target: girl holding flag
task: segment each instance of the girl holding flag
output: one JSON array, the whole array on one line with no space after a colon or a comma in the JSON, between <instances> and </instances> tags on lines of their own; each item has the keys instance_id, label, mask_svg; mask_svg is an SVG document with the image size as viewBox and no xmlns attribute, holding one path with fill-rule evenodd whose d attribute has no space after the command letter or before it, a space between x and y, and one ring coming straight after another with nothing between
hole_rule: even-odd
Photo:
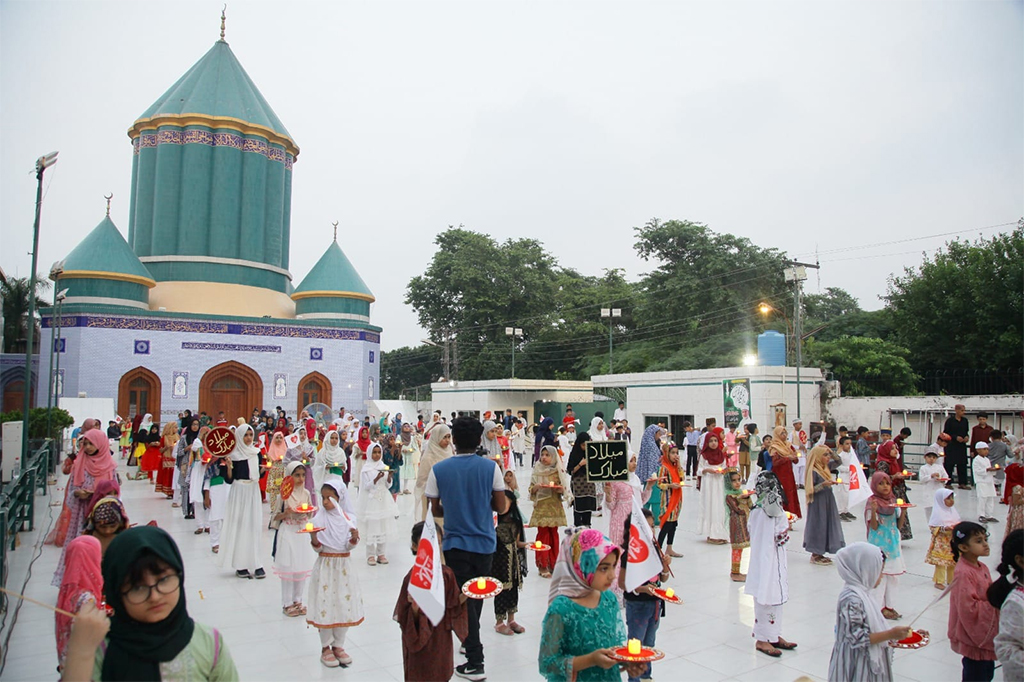
<instances>
[{"instance_id":1,"label":"girl holding flag","mask_svg":"<svg viewBox=\"0 0 1024 682\"><path fill-rule=\"evenodd\" d=\"M628 639L639 639L644 647L654 647L660 619L664 614L664 603L654 592L669 575L671 559L661 554L656 545L649 540L653 539L654 521L653 513L648 509L639 510L643 518L642 522L648 530L634 534L632 529L633 517L637 515L639 504L634 502L633 514L626 519L624 526L624 539L619 576L619 586L624 596ZM651 552L656 552L661 564L659 573L646 579L638 578L651 570L651 562L634 561L642 556L650 556ZM647 662L639 674L629 676L629 682L637 682L641 679L651 679L652 665ZM639 580L641 584L626 591L628 572L631 586Z\"/></svg>"}]
</instances>

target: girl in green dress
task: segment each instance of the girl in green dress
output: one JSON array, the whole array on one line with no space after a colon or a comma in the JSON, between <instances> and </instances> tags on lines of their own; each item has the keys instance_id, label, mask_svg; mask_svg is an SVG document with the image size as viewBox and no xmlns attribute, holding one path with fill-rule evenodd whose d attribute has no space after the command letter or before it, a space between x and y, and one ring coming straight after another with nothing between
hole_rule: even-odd
<instances>
[{"instance_id":1,"label":"girl in green dress","mask_svg":"<svg viewBox=\"0 0 1024 682\"><path fill-rule=\"evenodd\" d=\"M571 534L563 543L555 569L549 594L549 606L543 621L539 659L539 671L549 681L576 680L580 682L621 680L620 664L611 656L612 649L626 645L627 632L615 594L609 590L616 578L620 550L598 530L584 529ZM641 662L624 666L632 677L640 676L645 667Z\"/></svg>"},{"instance_id":2,"label":"girl in green dress","mask_svg":"<svg viewBox=\"0 0 1024 682\"><path fill-rule=\"evenodd\" d=\"M142 526L125 530L113 540L103 558L102 567L105 601L115 609L111 618L90 603L79 612L73 625L62 679L75 681L96 680L184 680L237 681L238 674L225 642L216 629L194 622L187 614L183 562L178 548L169 534L158 527Z\"/></svg>"}]
</instances>

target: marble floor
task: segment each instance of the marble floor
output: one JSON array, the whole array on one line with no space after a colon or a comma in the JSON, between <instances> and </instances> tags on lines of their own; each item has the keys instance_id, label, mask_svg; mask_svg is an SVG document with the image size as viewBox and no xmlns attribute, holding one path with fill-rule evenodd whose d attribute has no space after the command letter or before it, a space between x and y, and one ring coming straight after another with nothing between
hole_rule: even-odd
<instances>
[{"instance_id":1,"label":"marble floor","mask_svg":"<svg viewBox=\"0 0 1024 682\"><path fill-rule=\"evenodd\" d=\"M327 669L320 665L318 633L299 619L287 618L280 612L280 584L271 572L271 531L262 538L268 578L260 581L236 579L231 571L216 566L207 535L193 535L194 526L144 481L125 481L123 495L132 522L145 523L153 519L175 537L187 564L185 585L189 612L198 621L217 627L226 639L243 680L349 679L403 680L400 633L391 617L402 579L413 563L408 538L412 520L412 496L399 496L399 535L389 544L390 565L370 567L361 559L356 563L366 615L365 623L349 631L347 649L354 662L348 669ZM667 658L653 666L655 680L735 680L764 682L825 679L832 645L835 603L842 584L834 567L813 566L803 548L800 522L788 547L790 599L785 608L783 637L800 645L777 660L755 651L751 633L753 605L739 584L729 581L729 546L708 546L696 533L696 490L688 487L675 548L686 555L674 563L675 578L669 581L685 604L668 608L656 639ZM540 627L546 607L549 581L540 578L533 567L521 596L519 621L527 631L511 638L494 632L491 603L485 604L482 632L488 680L537 680ZM57 676L52 612L25 602L17 615L0 680L52 680ZM38 497L36 531L21 533L21 546L11 554L10 590L20 588L31 565L26 595L54 604L58 589L49 585L60 549L37 544L61 510ZM895 653L896 679L925 682L960 679L960 658L950 650L946 636L947 604L943 601L924 614L915 625L930 631L933 640L926 649ZM923 562L929 538L922 508L910 510L916 538L903 544L909 572L901 578L897 608L908 623L938 594L931 584L931 567ZM998 524L990 524L993 556L984 561L991 569L998 563L1006 506L997 505ZM956 504L965 520L977 517L975 493L958 491ZM865 539L863 520L843 524L848 542ZM51 488L51 497L62 498L64 478ZM595 519L595 526L607 531L608 516ZM527 472L519 472L520 484L528 482ZM521 507L528 515L530 504L526 500Z\"/></svg>"}]
</instances>

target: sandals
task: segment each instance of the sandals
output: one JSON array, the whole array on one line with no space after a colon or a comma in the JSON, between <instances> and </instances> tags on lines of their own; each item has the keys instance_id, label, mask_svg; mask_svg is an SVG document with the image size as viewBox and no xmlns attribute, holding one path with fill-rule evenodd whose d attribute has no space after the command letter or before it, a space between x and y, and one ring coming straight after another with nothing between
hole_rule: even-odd
<instances>
[{"instance_id":1,"label":"sandals","mask_svg":"<svg viewBox=\"0 0 1024 682\"><path fill-rule=\"evenodd\" d=\"M886 607L882 609L882 615L887 619L892 620L896 620L902 618L902 615L898 613L898 612L891 608Z\"/></svg>"},{"instance_id":2,"label":"sandals","mask_svg":"<svg viewBox=\"0 0 1024 682\"><path fill-rule=\"evenodd\" d=\"M815 565L828 566L833 564L832 560L824 556L812 556L810 562Z\"/></svg>"},{"instance_id":3,"label":"sandals","mask_svg":"<svg viewBox=\"0 0 1024 682\"><path fill-rule=\"evenodd\" d=\"M771 644L775 647L782 650L791 650L797 648L798 644L789 642L780 637L779 640Z\"/></svg>"},{"instance_id":4,"label":"sandals","mask_svg":"<svg viewBox=\"0 0 1024 682\"><path fill-rule=\"evenodd\" d=\"M284 614L288 617L297 617L302 615L301 610L301 605L297 604L293 604L283 608Z\"/></svg>"},{"instance_id":5,"label":"sandals","mask_svg":"<svg viewBox=\"0 0 1024 682\"><path fill-rule=\"evenodd\" d=\"M204 533L204 530L201 528L199 528L194 531L195 536L196 535L199 535Z\"/></svg>"},{"instance_id":6,"label":"sandals","mask_svg":"<svg viewBox=\"0 0 1024 682\"><path fill-rule=\"evenodd\" d=\"M371 556L367 558L367 562L369 566L374 566L377 564L377 560L375 556Z\"/></svg>"},{"instance_id":7,"label":"sandals","mask_svg":"<svg viewBox=\"0 0 1024 682\"><path fill-rule=\"evenodd\" d=\"M746 582L746 574L740 573L734 573L730 575L732 582Z\"/></svg>"},{"instance_id":8,"label":"sandals","mask_svg":"<svg viewBox=\"0 0 1024 682\"><path fill-rule=\"evenodd\" d=\"M510 621L508 624L510 628L513 632L517 634L521 634L525 632L525 628L514 621Z\"/></svg>"},{"instance_id":9,"label":"sandals","mask_svg":"<svg viewBox=\"0 0 1024 682\"><path fill-rule=\"evenodd\" d=\"M782 652L769 643L765 643L769 648L763 648L762 643L758 642L755 646L755 649L760 652L775 658L781 657Z\"/></svg>"},{"instance_id":10,"label":"sandals","mask_svg":"<svg viewBox=\"0 0 1024 682\"><path fill-rule=\"evenodd\" d=\"M511 636L515 634L513 630L508 625L504 623L500 623L495 625L495 631L502 635Z\"/></svg>"},{"instance_id":11,"label":"sandals","mask_svg":"<svg viewBox=\"0 0 1024 682\"><path fill-rule=\"evenodd\" d=\"M390 563L385 555L378 555L377 560L377 564L385 565Z\"/></svg>"}]
</instances>

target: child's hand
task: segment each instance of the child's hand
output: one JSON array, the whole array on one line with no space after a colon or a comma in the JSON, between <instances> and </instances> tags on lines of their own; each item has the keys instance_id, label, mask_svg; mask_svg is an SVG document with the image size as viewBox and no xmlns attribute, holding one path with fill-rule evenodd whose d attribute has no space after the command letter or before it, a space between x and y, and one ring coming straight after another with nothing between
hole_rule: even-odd
<instances>
[{"instance_id":1,"label":"child's hand","mask_svg":"<svg viewBox=\"0 0 1024 682\"><path fill-rule=\"evenodd\" d=\"M897 626L890 629L888 633L891 640L901 640L910 637L912 633L912 628L905 626Z\"/></svg>"},{"instance_id":2,"label":"child's hand","mask_svg":"<svg viewBox=\"0 0 1024 682\"><path fill-rule=\"evenodd\" d=\"M357 529L352 529L350 532L350 542L354 545L358 544L360 538L359 533Z\"/></svg>"},{"instance_id":3,"label":"child's hand","mask_svg":"<svg viewBox=\"0 0 1024 682\"><path fill-rule=\"evenodd\" d=\"M598 649L589 654L591 665L586 667L599 667L603 669L609 669L618 664L617 660L611 657L612 650L614 649L609 648L605 649Z\"/></svg>"},{"instance_id":4,"label":"child's hand","mask_svg":"<svg viewBox=\"0 0 1024 682\"><path fill-rule=\"evenodd\" d=\"M621 665L626 670L628 678L637 678L645 672L647 664L642 662L632 662Z\"/></svg>"},{"instance_id":5,"label":"child's hand","mask_svg":"<svg viewBox=\"0 0 1024 682\"><path fill-rule=\"evenodd\" d=\"M70 638L72 643L94 651L103 642L110 628L110 620L104 612L99 610L93 602L89 601L84 604L74 618Z\"/></svg>"}]
</instances>

